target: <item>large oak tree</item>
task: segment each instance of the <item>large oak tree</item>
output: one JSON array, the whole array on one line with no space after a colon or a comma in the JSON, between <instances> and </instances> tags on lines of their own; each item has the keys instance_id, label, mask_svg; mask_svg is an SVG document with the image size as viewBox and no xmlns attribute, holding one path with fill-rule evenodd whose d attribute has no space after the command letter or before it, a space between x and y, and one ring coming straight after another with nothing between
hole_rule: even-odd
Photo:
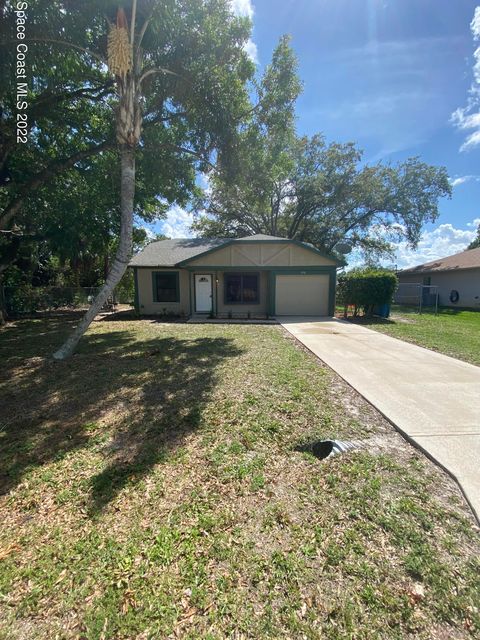
<instances>
[{"instance_id":1,"label":"large oak tree","mask_svg":"<svg viewBox=\"0 0 480 640\"><path fill-rule=\"evenodd\" d=\"M198 206L198 215L194 226L198 234L209 236L235 237L256 233L261 233L306 241L328 252L335 251L343 243L360 250L369 260L391 254L393 241L405 241L413 248L418 242L423 224L437 220L439 199L452 193L446 169L429 165L414 157L397 164L364 162L363 155L354 143L326 143L323 136L301 137L296 135L293 115L294 99L280 116L276 110L271 110L268 102L252 113L248 125L243 129L236 150L238 169L233 183L220 163L210 176L210 189ZM277 52L277 58L290 59L292 70L296 67L287 42L283 41ZM267 82L274 69L273 65L267 69L263 83ZM289 84L295 86L290 77Z\"/></svg>"}]
</instances>

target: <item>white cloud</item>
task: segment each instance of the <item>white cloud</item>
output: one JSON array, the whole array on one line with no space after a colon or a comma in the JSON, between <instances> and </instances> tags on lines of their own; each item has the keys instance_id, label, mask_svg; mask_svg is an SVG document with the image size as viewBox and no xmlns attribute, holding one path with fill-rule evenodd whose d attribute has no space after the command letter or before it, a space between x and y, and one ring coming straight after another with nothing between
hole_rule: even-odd
<instances>
[{"instance_id":1,"label":"white cloud","mask_svg":"<svg viewBox=\"0 0 480 640\"><path fill-rule=\"evenodd\" d=\"M475 8L474 16L471 22L471 29L475 39L479 39L480 37L480 5Z\"/></svg>"},{"instance_id":2,"label":"white cloud","mask_svg":"<svg viewBox=\"0 0 480 640\"><path fill-rule=\"evenodd\" d=\"M450 178L450 183L452 187L456 187L461 185L467 182L473 181L478 182L480 181L480 176L476 175L466 175L462 176L458 176L454 178Z\"/></svg>"},{"instance_id":3,"label":"white cloud","mask_svg":"<svg viewBox=\"0 0 480 640\"><path fill-rule=\"evenodd\" d=\"M251 0L231 0L231 5L234 13L241 16L245 16L251 19L253 18L254 11L253 6Z\"/></svg>"},{"instance_id":4,"label":"white cloud","mask_svg":"<svg viewBox=\"0 0 480 640\"><path fill-rule=\"evenodd\" d=\"M456 127L463 131L474 130L468 134L464 142L460 147L460 151L470 150L480 144L480 47L477 47L473 55L474 59L473 72L474 79L470 89L466 107L457 109L452 113L451 120ZM472 34L475 42L480 39L480 6L476 6L473 18L470 24Z\"/></svg>"},{"instance_id":5,"label":"white cloud","mask_svg":"<svg viewBox=\"0 0 480 640\"><path fill-rule=\"evenodd\" d=\"M193 235L191 228L194 219L192 214L178 205L174 205L168 210L166 219L160 223L160 231L166 236L170 238L185 238L192 237Z\"/></svg>"},{"instance_id":6,"label":"white cloud","mask_svg":"<svg viewBox=\"0 0 480 640\"><path fill-rule=\"evenodd\" d=\"M245 51L252 61L256 64L258 64L259 60L258 55L258 50L257 45L252 41L254 40L249 39L246 43L244 47Z\"/></svg>"},{"instance_id":7,"label":"white cloud","mask_svg":"<svg viewBox=\"0 0 480 640\"><path fill-rule=\"evenodd\" d=\"M399 269L411 267L461 252L466 249L468 245L476 236L476 230L480 222L480 217L466 224L467 229L463 229L457 228L450 223L446 223L442 224L430 231L423 231L417 250L410 249L405 242L395 243L396 247L396 264Z\"/></svg>"},{"instance_id":8,"label":"white cloud","mask_svg":"<svg viewBox=\"0 0 480 640\"><path fill-rule=\"evenodd\" d=\"M230 0L233 12L237 15L247 17L253 21L254 11L253 3L249 0ZM244 46L245 51L252 61L257 65L259 61L258 56L258 50L257 46L252 39L249 39Z\"/></svg>"},{"instance_id":9,"label":"white cloud","mask_svg":"<svg viewBox=\"0 0 480 640\"><path fill-rule=\"evenodd\" d=\"M480 216L465 224L466 229L457 228L450 223L444 223L429 231L425 230L422 234L417 249L411 250L405 241L391 242L395 249L395 256L393 260L387 259L383 261L384 266L390 267L394 266L398 269L403 269L415 266L464 251L477 235L477 229L480 224ZM347 256L348 264L348 269L365 264L360 251L354 251ZM385 230L378 226L376 234L386 238Z\"/></svg>"}]
</instances>

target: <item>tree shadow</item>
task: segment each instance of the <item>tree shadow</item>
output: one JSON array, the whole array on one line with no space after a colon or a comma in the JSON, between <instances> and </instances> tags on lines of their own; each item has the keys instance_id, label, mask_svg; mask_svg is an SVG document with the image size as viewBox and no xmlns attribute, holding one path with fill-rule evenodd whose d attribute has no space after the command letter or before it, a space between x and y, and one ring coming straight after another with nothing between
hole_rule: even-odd
<instances>
[{"instance_id":1,"label":"tree shadow","mask_svg":"<svg viewBox=\"0 0 480 640\"><path fill-rule=\"evenodd\" d=\"M393 319L376 316L350 316L346 319L351 323L356 324L368 326L369 325L393 325L398 323Z\"/></svg>"},{"instance_id":2,"label":"tree shadow","mask_svg":"<svg viewBox=\"0 0 480 640\"><path fill-rule=\"evenodd\" d=\"M97 513L128 483L136 482L181 443L187 434L199 427L203 408L218 380L218 369L225 359L233 358L241 353L232 340L221 337L191 337L191 327L180 325L162 330L159 326L158 336L141 340L133 329L124 330L120 323L115 323L115 330L85 335L78 353L66 362L51 362L49 356L62 337L58 332L68 334L71 323L60 318L46 321L23 321L1 335L0 356L4 363L0 378L0 403L3 408L0 423L0 493L6 493L18 484L29 470L62 458L70 452L90 446L93 434L107 424L114 435L104 449L107 461L105 469L92 478L90 513Z\"/></svg>"}]
</instances>

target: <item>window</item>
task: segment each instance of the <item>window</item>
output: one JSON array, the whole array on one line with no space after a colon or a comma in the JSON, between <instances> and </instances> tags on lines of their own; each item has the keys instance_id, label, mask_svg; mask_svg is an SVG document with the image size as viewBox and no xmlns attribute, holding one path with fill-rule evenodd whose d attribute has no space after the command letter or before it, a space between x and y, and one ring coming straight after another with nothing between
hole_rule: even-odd
<instances>
[{"instance_id":1,"label":"window","mask_svg":"<svg viewBox=\"0 0 480 640\"><path fill-rule=\"evenodd\" d=\"M154 302L179 302L179 276L178 272L153 272L153 298Z\"/></svg>"},{"instance_id":2,"label":"window","mask_svg":"<svg viewBox=\"0 0 480 640\"><path fill-rule=\"evenodd\" d=\"M224 278L225 288L225 294L224 296L226 304L259 304L259 273L226 273Z\"/></svg>"}]
</instances>

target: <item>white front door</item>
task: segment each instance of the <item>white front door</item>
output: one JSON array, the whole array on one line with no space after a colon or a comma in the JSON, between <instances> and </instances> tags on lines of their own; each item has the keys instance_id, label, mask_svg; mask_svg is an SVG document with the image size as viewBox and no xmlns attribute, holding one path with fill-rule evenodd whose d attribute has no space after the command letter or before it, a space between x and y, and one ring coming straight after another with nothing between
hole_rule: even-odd
<instances>
[{"instance_id":1,"label":"white front door","mask_svg":"<svg viewBox=\"0 0 480 640\"><path fill-rule=\"evenodd\" d=\"M210 312L212 309L212 275L205 275L195 274L195 312Z\"/></svg>"}]
</instances>

